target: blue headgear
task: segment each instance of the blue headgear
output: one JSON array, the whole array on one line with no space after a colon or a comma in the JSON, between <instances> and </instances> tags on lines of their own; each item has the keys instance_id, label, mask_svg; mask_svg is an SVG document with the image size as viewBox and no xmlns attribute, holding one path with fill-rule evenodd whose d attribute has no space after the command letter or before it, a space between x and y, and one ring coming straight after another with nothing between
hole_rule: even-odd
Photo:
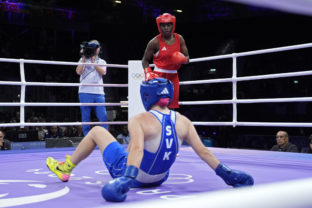
<instances>
[{"instance_id":1,"label":"blue headgear","mask_svg":"<svg viewBox=\"0 0 312 208\"><path fill-rule=\"evenodd\" d=\"M162 98L170 98L170 100L169 104L171 103L173 96L173 86L172 82L164 78L156 78L149 81L142 81L141 88L140 86L140 91L142 102L147 112L155 103L156 103Z\"/></svg>"}]
</instances>

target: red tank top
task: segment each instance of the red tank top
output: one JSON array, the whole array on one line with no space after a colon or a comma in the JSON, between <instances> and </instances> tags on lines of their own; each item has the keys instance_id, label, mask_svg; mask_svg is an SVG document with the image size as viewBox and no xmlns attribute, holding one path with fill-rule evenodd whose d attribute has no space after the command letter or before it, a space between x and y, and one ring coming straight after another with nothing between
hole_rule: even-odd
<instances>
[{"instance_id":1,"label":"red tank top","mask_svg":"<svg viewBox=\"0 0 312 208\"><path fill-rule=\"evenodd\" d=\"M157 36L159 43L159 51L155 54L153 56L153 61L156 66L161 69L172 70L176 70L180 68L181 64L171 64L171 57L173 53L173 52L178 51L180 52L180 38L179 34L175 33L174 32L175 40L174 44L168 46L162 38L160 34Z\"/></svg>"}]
</instances>

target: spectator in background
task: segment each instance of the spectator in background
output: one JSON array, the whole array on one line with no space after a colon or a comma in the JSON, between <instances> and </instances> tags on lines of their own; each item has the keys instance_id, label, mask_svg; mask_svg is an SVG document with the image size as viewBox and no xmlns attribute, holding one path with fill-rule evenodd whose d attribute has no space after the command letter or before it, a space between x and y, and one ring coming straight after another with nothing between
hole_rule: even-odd
<instances>
[{"instance_id":1,"label":"spectator in background","mask_svg":"<svg viewBox=\"0 0 312 208\"><path fill-rule=\"evenodd\" d=\"M76 130L74 126L67 126L63 132L65 137L75 137L76 135L75 136Z\"/></svg>"},{"instance_id":2,"label":"spectator in background","mask_svg":"<svg viewBox=\"0 0 312 208\"><path fill-rule=\"evenodd\" d=\"M75 126L75 132L76 132L75 136L80 137L84 137L83 130L81 125L77 126Z\"/></svg>"},{"instance_id":3,"label":"spectator in background","mask_svg":"<svg viewBox=\"0 0 312 208\"><path fill-rule=\"evenodd\" d=\"M41 141L45 140L46 136L48 132L47 128L45 127L47 126L40 126L36 128L38 132L38 139ZM41 117L37 119L39 120L38 121L41 123L45 123L47 121L43 118Z\"/></svg>"},{"instance_id":4,"label":"spectator in background","mask_svg":"<svg viewBox=\"0 0 312 208\"><path fill-rule=\"evenodd\" d=\"M312 133L309 137L309 144L307 148L304 148L302 152L305 153L307 153L312 154Z\"/></svg>"},{"instance_id":5,"label":"spectator in background","mask_svg":"<svg viewBox=\"0 0 312 208\"><path fill-rule=\"evenodd\" d=\"M130 140L129 134L128 131L128 126L126 125L121 127L121 130L120 134L118 134L116 138L118 141L123 141L120 143L125 144L129 144Z\"/></svg>"},{"instance_id":6,"label":"spectator in background","mask_svg":"<svg viewBox=\"0 0 312 208\"><path fill-rule=\"evenodd\" d=\"M106 66L81 65L76 66L76 72L80 77L80 83L87 84L103 84L103 78L102 76L106 74ZM87 63L106 64L106 61L99 57L100 49L101 49L100 44L97 40L90 40L92 41L82 43L81 48L81 57L78 63ZM105 103L104 87L100 86L79 86L79 99L81 103ZM107 115L105 106L80 106L82 122L90 122L91 112L94 108L97 117L100 122L104 122L107 121ZM90 125L83 125L83 131L85 137L91 128ZM108 125L100 125L105 128L108 129Z\"/></svg>"},{"instance_id":7,"label":"spectator in background","mask_svg":"<svg viewBox=\"0 0 312 208\"><path fill-rule=\"evenodd\" d=\"M46 138L63 138L63 134L59 127L55 126L50 126L50 127L46 136Z\"/></svg>"},{"instance_id":8,"label":"spectator in background","mask_svg":"<svg viewBox=\"0 0 312 208\"><path fill-rule=\"evenodd\" d=\"M48 132L48 131L45 126L40 126L37 128L38 134L38 139L41 141L45 140L46 136Z\"/></svg>"},{"instance_id":9,"label":"spectator in background","mask_svg":"<svg viewBox=\"0 0 312 208\"><path fill-rule=\"evenodd\" d=\"M1 129L0 131L0 150L10 150L11 148L11 142L8 140L4 139L5 135L5 134Z\"/></svg>"},{"instance_id":10,"label":"spectator in background","mask_svg":"<svg viewBox=\"0 0 312 208\"><path fill-rule=\"evenodd\" d=\"M289 137L287 132L285 131L278 131L276 135L276 139L277 145L274 145L271 149L271 151L275 151L290 152L298 152L298 149L296 145L289 142Z\"/></svg>"}]
</instances>

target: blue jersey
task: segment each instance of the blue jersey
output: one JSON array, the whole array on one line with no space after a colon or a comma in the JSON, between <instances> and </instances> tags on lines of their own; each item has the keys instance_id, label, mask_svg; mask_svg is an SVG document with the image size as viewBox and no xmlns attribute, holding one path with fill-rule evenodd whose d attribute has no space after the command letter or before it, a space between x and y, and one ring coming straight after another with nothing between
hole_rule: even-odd
<instances>
[{"instance_id":1,"label":"blue jersey","mask_svg":"<svg viewBox=\"0 0 312 208\"><path fill-rule=\"evenodd\" d=\"M160 138L156 138L151 142L144 142L144 155L140 166L139 173L136 179L136 186L149 186L158 185L165 181L169 174L169 170L176 158L177 152L178 154L180 144L177 135L175 126L176 122L176 111L170 111L170 114L164 114L154 110L148 111L153 114L159 121L161 123L162 129ZM159 144L157 148L155 150L155 144ZM155 151L151 151L152 148Z\"/></svg>"}]
</instances>

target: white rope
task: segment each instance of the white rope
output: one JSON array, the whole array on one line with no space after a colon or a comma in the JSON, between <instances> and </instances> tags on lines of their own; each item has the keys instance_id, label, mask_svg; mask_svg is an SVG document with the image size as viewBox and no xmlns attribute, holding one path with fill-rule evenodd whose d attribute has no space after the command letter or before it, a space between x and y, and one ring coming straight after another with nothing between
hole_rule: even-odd
<instances>
[{"instance_id":1,"label":"white rope","mask_svg":"<svg viewBox=\"0 0 312 208\"><path fill-rule=\"evenodd\" d=\"M240 103L268 103L285 102L308 102L312 101L312 97L297 97L295 98L275 98L257 99L239 99L235 102Z\"/></svg>"},{"instance_id":2,"label":"white rope","mask_svg":"<svg viewBox=\"0 0 312 208\"><path fill-rule=\"evenodd\" d=\"M239 126L258 126L275 127L312 127L312 123L301 123L281 122L237 122L236 125Z\"/></svg>"},{"instance_id":3,"label":"white rope","mask_svg":"<svg viewBox=\"0 0 312 208\"><path fill-rule=\"evenodd\" d=\"M308 102L312 101L312 97L298 97L294 98L273 98L255 99L238 99L234 101L232 100L222 100L204 101L181 101L180 100L179 105L202 105L221 104L231 104L236 103L240 104L253 103L268 103L287 102Z\"/></svg>"},{"instance_id":4,"label":"white rope","mask_svg":"<svg viewBox=\"0 0 312 208\"><path fill-rule=\"evenodd\" d=\"M202 84L217 83L232 82L233 78L223 78L221 79L217 79L203 80L187 81L182 81L181 80L180 85L185 85L198 84Z\"/></svg>"},{"instance_id":5,"label":"white rope","mask_svg":"<svg viewBox=\"0 0 312 208\"><path fill-rule=\"evenodd\" d=\"M312 43L308 43L306 44L301 44L290 46L280 47L268 49L258 50L246 52L236 53L230 54L207 57L200 58L190 59L191 64L193 62L198 62L214 60L230 58L244 56L256 55L261 54L276 52L280 52L290 50L301 49L308 48L312 47Z\"/></svg>"},{"instance_id":6,"label":"white rope","mask_svg":"<svg viewBox=\"0 0 312 208\"><path fill-rule=\"evenodd\" d=\"M127 203L122 204L122 208L135 208L139 207L160 208L170 208L174 207L181 208L205 208L209 207L214 208L261 208L265 207L284 208L312 207L311 192L312 194L312 178L305 178L307 179L302 179L259 185L251 187L247 187L210 192L198 194L186 195L179 196L173 195L172 200L159 199L157 200L148 200L139 202ZM120 204L108 205L98 206L98 208L103 207L120 207Z\"/></svg>"},{"instance_id":7,"label":"white rope","mask_svg":"<svg viewBox=\"0 0 312 208\"><path fill-rule=\"evenodd\" d=\"M301 71L297 72L283 73L271 74L265 75L249 76L236 78L237 81L242 81L259 80L263 79L280 78L290 77L301 76L312 75L312 70L308 70L310 71Z\"/></svg>"},{"instance_id":8,"label":"white rope","mask_svg":"<svg viewBox=\"0 0 312 208\"><path fill-rule=\"evenodd\" d=\"M22 125L25 126L63 126L72 126L89 125L99 125L103 124L112 125L127 125L128 123L128 121L109 121L105 122L58 122L42 123L38 123L31 122L25 123L0 123L0 127L18 127Z\"/></svg>"},{"instance_id":9,"label":"white rope","mask_svg":"<svg viewBox=\"0 0 312 208\"><path fill-rule=\"evenodd\" d=\"M193 121L193 123L192 121L193 125L202 126L231 126L236 125L237 121L236 123L232 122L217 122L219 121L213 122L207 122Z\"/></svg>"},{"instance_id":10,"label":"white rope","mask_svg":"<svg viewBox=\"0 0 312 208\"><path fill-rule=\"evenodd\" d=\"M266 127L312 127L312 123L301 123L295 122L297 123L287 122L238 122L240 121L234 122L217 122L219 121L213 122L206 122L195 121L191 122L195 125L202 126L247 126Z\"/></svg>"},{"instance_id":11,"label":"white rope","mask_svg":"<svg viewBox=\"0 0 312 208\"><path fill-rule=\"evenodd\" d=\"M233 101L231 100L214 100L212 101L181 101L180 100L179 105L205 105L220 104L233 104Z\"/></svg>"},{"instance_id":12,"label":"white rope","mask_svg":"<svg viewBox=\"0 0 312 208\"><path fill-rule=\"evenodd\" d=\"M192 123L196 126L253 126L260 127L258 126L267 127L312 127L312 123L300 123L282 122L278 123L274 122L234 122L205 122L193 121ZM46 123L0 123L0 127L10 127L31 126L50 126L59 125L63 126L80 125L98 125L102 124L117 125L124 125L128 124L128 121L113 121L111 122L68 122Z\"/></svg>"},{"instance_id":13,"label":"white rope","mask_svg":"<svg viewBox=\"0 0 312 208\"><path fill-rule=\"evenodd\" d=\"M36 82L27 82L9 81L0 81L0 85L18 85L25 86L23 85L34 86L47 86L64 87L71 87L88 86L95 86L112 87L128 87L128 84L104 84L80 83L54 83Z\"/></svg>"},{"instance_id":14,"label":"white rope","mask_svg":"<svg viewBox=\"0 0 312 208\"><path fill-rule=\"evenodd\" d=\"M226 104L241 103L239 104L245 103L243 104L250 103L267 103L288 102L307 102L312 101L312 97L299 97L297 98L278 98L256 99L237 99L236 101L228 100L205 101L182 101L178 103L181 105L205 105L222 104ZM0 102L0 106L128 106L128 102L112 103L51 103L35 103L31 103L23 102L25 103Z\"/></svg>"},{"instance_id":15,"label":"white rope","mask_svg":"<svg viewBox=\"0 0 312 208\"><path fill-rule=\"evenodd\" d=\"M29 63L38 64L43 64L60 65L69 65L73 66L82 65L89 65L100 66L104 66L116 68L128 68L128 65L112 64L105 64L87 63L70 62L58 61L53 61L39 60L21 59L4 58L0 58L0 62L18 63L20 63L21 62L31 64Z\"/></svg>"},{"instance_id":16,"label":"white rope","mask_svg":"<svg viewBox=\"0 0 312 208\"><path fill-rule=\"evenodd\" d=\"M218 83L230 82L235 81L244 81L259 80L264 79L281 78L290 77L301 76L312 75L312 70L308 70L310 71L303 71L286 73L282 73L263 75L249 76L233 78L214 79L206 80L187 81L182 81L181 80L180 85L201 84Z\"/></svg>"},{"instance_id":17,"label":"white rope","mask_svg":"<svg viewBox=\"0 0 312 208\"><path fill-rule=\"evenodd\" d=\"M124 102L116 103L51 103L26 103L28 102L22 103L14 103L2 102L4 103L0 103L0 106L127 106L128 104Z\"/></svg>"}]
</instances>

